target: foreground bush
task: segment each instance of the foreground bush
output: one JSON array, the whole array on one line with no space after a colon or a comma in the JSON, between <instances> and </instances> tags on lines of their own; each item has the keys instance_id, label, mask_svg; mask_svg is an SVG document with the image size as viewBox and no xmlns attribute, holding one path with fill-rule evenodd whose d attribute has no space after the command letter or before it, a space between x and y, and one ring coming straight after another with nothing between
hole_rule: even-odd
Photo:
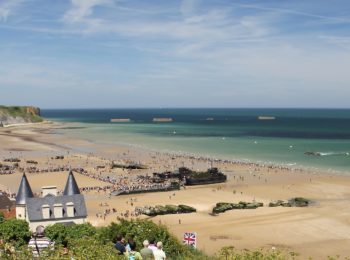
<instances>
[{"instance_id":1,"label":"foreground bush","mask_svg":"<svg viewBox=\"0 0 350 260\"><path fill-rule=\"evenodd\" d=\"M46 228L46 235L56 242L54 250L48 250L42 254L42 259L46 259L50 260L57 259L69 260L73 259L78 260L83 259L92 260L96 259L117 260L126 259L122 256L118 256L114 244L114 239L117 234L121 234L126 238L133 238L137 244L137 250L141 250L143 240L153 238L157 241L162 241L164 245L164 250L169 260L185 260L189 259L194 260L268 260L290 260L297 259L298 254L291 252L287 252L276 250L238 250L233 247L225 247L220 250L216 256L208 257L201 252L190 248L180 243L178 239L171 234L165 226L156 224L150 221L140 220L129 221L120 219L120 223L113 223L106 227L96 228L88 224L75 225L67 227L61 224L55 224ZM21 220L11 219L0 222L0 239L4 240L0 245L0 260L28 259L32 259L32 254L27 245L30 237L30 234L27 222ZM327 259L339 259L330 257Z\"/></svg>"},{"instance_id":2,"label":"foreground bush","mask_svg":"<svg viewBox=\"0 0 350 260\"><path fill-rule=\"evenodd\" d=\"M12 244L17 247L25 244L29 241L31 234L29 230L29 226L28 224L25 220L10 219L6 220L5 220L0 223L0 238L1 238L5 241Z\"/></svg>"}]
</instances>

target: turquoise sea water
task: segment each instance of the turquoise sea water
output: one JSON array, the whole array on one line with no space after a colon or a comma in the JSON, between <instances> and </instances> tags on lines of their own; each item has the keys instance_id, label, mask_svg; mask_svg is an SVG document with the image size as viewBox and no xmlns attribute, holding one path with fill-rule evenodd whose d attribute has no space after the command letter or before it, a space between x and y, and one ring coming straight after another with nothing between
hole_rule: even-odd
<instances>
[{"instance_id":1,"label":"turquoise sea water","mask_svg":"<svg viewBox=\"0 0 350 260\"><path fill-rule=\"evenodd\" d=\"M77 127L60 130L67 134L88 139L94 142L130 144L157 150L190 153L207 156L218 157L225 159L275 163L300 167L309 167L332 171L350 172L350 110L312 109L91 109L77 110L43 110L42 115L48 119L53 120L78 123ZM110 118L128 118L132 121L128 123L110 123ZM173 122L163 123L153 123L152 118L172 118ZM259 116L266 116L275 117L275 120L259 120ZM319 155L306 155L305 152L313 152Z\"/></svg>"}]
</instances>

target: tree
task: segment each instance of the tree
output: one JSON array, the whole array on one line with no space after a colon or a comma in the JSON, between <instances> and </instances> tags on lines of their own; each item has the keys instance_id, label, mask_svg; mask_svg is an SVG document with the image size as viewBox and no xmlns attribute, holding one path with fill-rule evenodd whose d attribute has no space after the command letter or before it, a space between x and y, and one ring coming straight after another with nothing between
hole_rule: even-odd
<instances>
[{"instance_id":1,"label":"tree","mask_svg":"<svg viewBox=\"0 0 350 260\"><path fill-rule=\"evenodd\" d=\"M68 243L72 240L77 240L81 238L88 237L93 237L96 233L96 228L91 225L90 223L85 223L87 224L78 224L69 226L65 229L67 230L67 235Z\"/></svg>"},{"instance_id":2,"label":"tree","mask_svg":"<svg viewBox=\"0 0 350 260\"><path fill-rule=\"evenodd\" d=\"M70 245L71 251L69 255L75 259L99 259L112 260L125 259L125 256L118 256L115 247L114 249L113 243L109 242L108 244L104 244L100 242L100 241L93 237L86 237L75 240L72 240Z\"/></svg>"},{"instance_id":3,"label":"tree","mask_svg":"<svg viewBox=\"0 0 350 260\"><path fill-rule=\"evenodd\" d=\"M58 223L56 224L47 226L45 230L45 235L48 237L57 244L67 245L67 229L65 225Z\"/></svg>"},{"instance_id":4,"label":"tree","mask_svg":"<svg viewBox=\"0 0 350 260\"><path fill-rule=\"evenodd\" d=\"M28 223L25 220L9 219L0 223L0 237L4 239L7 242L13 243L14 245L19 246L26 244L27 244L30 238L31 234Z\"/></svg>"}]
</instances>

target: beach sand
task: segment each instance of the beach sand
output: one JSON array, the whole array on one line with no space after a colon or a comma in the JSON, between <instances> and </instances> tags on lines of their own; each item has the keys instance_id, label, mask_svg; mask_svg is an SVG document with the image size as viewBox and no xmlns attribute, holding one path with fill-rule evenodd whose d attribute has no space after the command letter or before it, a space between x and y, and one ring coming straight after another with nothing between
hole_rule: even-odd
<instances>
[{"instance_id":1,"label":"beach sand","mask_svg":"<svg viewBox=\"0 0 350 260\"><path fill-rule=\"evenodd\" d=\"M138 216L167 226L181 240L184 232L197 232L197 247L211 256L224 246L233 246L239 249L277 248L300 253L300 260L311 256L315 259L327 259L328 255L334 256L339 255L344 257L350 255L350 208L348 207L350 199L350 177L343 175L331 175L327 173L279 168L270 168L265 166L217 161L212 164L228 175L228 182L220 184L189 187L178 191L119 196L110 196L108 191L94 191L84 192L89 215L87 220L94 225L102 226L114 221L128 210L133 211L135 207L148 205L185 204L197 208L196 213L152 217ZM183 165L196 170L204 170L210 167L211 161L156 152L128 146L100 144L86 140L81 140L60 134L55 134L54 129L66 126L56 123L43 123L32 125L4 128L0 129L0 164L7 157L20 157L20 166L25 168L29 166L25 161L30 160L38 161L38 168L47 168L61 166L82 167L95 176L116 178L143 175L166 170L174 170ZM68 171L47 173L27 173L28 179L34 192L39 193L43 185L56 185L59 190L63 190ZM264 202L265 207L248 210L233 210L214 216L209 213L217 202L253 201ZM286 200L293 197L305 197L314 201L311 206L304 208L270 208L265 206L270 202L279 199ZM12 192L17 192L22 173L17 171L13 174L0 176L0 189ZM140 162L150 167L144 170L132 170L110 169L110 160L127 160ZM103 187L110 184L75 172L76 179L80 187L95 186ZM104 216L104 210L115 208L116 212ZM57 155L65 155L63 160L50 159ZM102 164L105 169L95 169Z\"/></svg>"}]
</instances>

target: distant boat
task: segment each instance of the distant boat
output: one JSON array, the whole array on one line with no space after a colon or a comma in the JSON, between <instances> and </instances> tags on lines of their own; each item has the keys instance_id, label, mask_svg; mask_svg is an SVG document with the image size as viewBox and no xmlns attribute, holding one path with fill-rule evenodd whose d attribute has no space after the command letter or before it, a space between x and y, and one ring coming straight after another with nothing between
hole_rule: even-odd
<instances>
[{"instance_id":1,"label":"distant boat","mask_svg":"<svg viewBox=\"0 0 350 260\"><path fill-rule=\"evenodd\" d=\"M153 118L153 122L171 122L174 120L171 118Z\"/></svg>"},{"instance_id":2,"label":"distant boat","mask_svg":"<svg viewBox=\"0 0 350 260\"><path fill-rule=\"evenodd\" d=\"M209 117L205 119L208 121L213 121L215 119L211 117Z\"/></svg>"},{"instance_id":3,"label":"distant boat","mask_svg":"<svg viewBox=\"0 0 350 260\"><path fill-rule=\"evenodd\" d=\"M277 118L273 116L259 116L258 119L261 120L274 120Z\"/></svg>"},{"instance_id":4,"label":"distant boat","mask_svg":"<svg viewBox=\"0 0 350 260\"><path fill-rule=\"evenodd\" d=\"M128 118L113 118L115 119L111 119L110 122L115 123L125 123L130 122L132 121Z\"/></svg>"}]
</instances>

